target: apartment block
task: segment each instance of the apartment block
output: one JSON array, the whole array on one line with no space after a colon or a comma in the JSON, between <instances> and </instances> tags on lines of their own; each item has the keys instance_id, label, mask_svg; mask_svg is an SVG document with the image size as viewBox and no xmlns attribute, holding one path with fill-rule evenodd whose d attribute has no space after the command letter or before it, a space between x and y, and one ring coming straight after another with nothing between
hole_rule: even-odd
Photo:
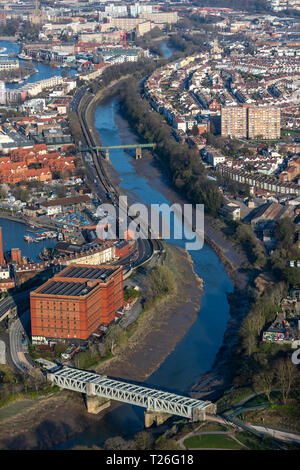
<instances>
[{"instance_id":1,"label":"apartment block","mask_svg":"<svg viewBox=\"0 0 300 470\"><path fill-rule=\"evenodd\" d=\"M229 106L225 107L222 107L221 112L221 133L223 137L229 136L235 138L247 138L247 108L242 106Z\"/></svg>"},{"instance_id":2,"label":"apartment block","mask_svg":"<svg viewBox=\"0 0 300 470\"><path fill-rule=\"evenodd\" d=\"M248 138L250 139L258 137L262 137L264 139L279 139L280 137L281 124L280 119L280 108L271 106L265 107L253 107L248 107Z\"/></svg>"},{"instance_id":3,"label":"apartment block","mask_svg":"<svg viewBox=\"0 0 300 470\"><path fill-rule=\"evenodd\" d=\"M242 138L255 139L253 138L272 139L279 139L281 127L280 108L273 106L257 106L245 105L243 106L234 106L222 107L221 114L221 133L223 137Z\"/></svg>"}]
</instances>

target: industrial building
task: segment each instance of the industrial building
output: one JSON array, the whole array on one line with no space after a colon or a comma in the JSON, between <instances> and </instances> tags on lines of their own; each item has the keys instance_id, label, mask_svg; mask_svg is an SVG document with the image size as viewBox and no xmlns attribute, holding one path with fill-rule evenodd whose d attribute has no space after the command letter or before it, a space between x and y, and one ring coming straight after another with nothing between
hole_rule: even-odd
<instances>
[{"instance_id":1,"label":"industrial building","mask_svg":"<svg viewBox=\"0 0 300 470\"><path fill-rule=\"evenodd\" d=\"M32 342L36 344L44 344L61 340L86 341L102 325L107 325L114 321L117 310L123 306L123 270L122 266L86 265L73 264L62 271L30 294Z\"/></svg>"}]
</instances>

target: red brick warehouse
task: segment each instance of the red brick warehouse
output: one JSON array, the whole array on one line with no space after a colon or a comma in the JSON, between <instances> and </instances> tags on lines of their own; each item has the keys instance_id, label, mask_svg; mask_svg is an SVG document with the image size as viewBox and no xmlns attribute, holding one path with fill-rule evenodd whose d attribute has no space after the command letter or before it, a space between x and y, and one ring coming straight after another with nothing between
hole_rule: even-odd
<instances>
[{"instance_id":1,"label":"red brick warehouse","mask_svg":"<svg viewBox=\"0 0 300 470\"><path fill-rule=\"evenodd\" d=\"M73 264L62 271L30 294L31 324L32 340L35 344L58 340L86 340L102 325L107 325L114 321L117 310L121 308L124 302L123 293L123 268L119 266L85 265Z\"/></svg>"}]
</instances>

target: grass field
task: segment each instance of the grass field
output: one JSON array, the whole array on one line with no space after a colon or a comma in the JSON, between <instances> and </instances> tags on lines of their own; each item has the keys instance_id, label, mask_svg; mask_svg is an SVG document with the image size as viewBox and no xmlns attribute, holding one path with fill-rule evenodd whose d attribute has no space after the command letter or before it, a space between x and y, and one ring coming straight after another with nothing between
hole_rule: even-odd
<instances>
[{"instance_id":1,"label":"grass field","mask_svg":"<svg viewBox=\"0 0 300 470\"><path fill-rule=\"evenodd\" d=\"M184 441L184 445L189 449L198 448L205 448L226 449L231 449L238 450L244 447L228 436L224 434L204 434L202 435L189 437Z\"/></svg>"}]
</instances>

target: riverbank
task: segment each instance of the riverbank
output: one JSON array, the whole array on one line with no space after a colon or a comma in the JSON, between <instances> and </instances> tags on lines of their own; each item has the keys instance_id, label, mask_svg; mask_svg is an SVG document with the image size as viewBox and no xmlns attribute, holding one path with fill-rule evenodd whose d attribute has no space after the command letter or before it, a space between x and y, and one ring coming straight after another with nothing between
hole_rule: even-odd
<instances>
[{"instance_id":1,"label":"riverbank","mask_svg":"<svg viewBox=\"0 0 300 470\"><path fill-rule=\"evenodd\" d=\"M96 422L99 417L87 414L84 408L81 395L73 393L63 392L63 393L39 400L31 406L23 407L23 410L15 415L2 420L0 424L0 446L1 450L29 450L46 449L67 439L76 433L79 433ZM15 403L6 407L17 405L16 401Z\"/></svg>"},{"instance_id":2,"label":"riverbank","mask_svg":"<svg viewBox=\"0 0 300 470\"><path fill-rule=\"evenodd\" d=\"M167 247L167 259L166 264L176 272L175 281L176 287L173 293L157 302L154 306L145 311L136 323L132 324L133 331L127 344L126 349L119 352L114 358L101 363L93 368L99 372L104 372L108 375L142 382L152 374L172 351L198 316L203 292L203 283L195 273L193 264L188 253L177 247ZM115 402L112 407L99 415L90 415L86 412L81 395L75 392L64 391L49 398L44 399L14 416L1 421L0 438L0 449L45 449L56 445L100 422L111 410L123 406Z\"/></svg>"},{"instance_id":3,"label":"riverbank","mask_svg":"<svg viewBox=\"0 0 300 470\"><path fill-rule=\"evenodd\" d=\"M238 246L222 234L222 232L212 225L212 216L205 215L205 240L214 250L224 265L234 284L239 289L245 289L249 280L247 272L243 269L247 262L246 256L239 250ZM164 173L160 163L153 154L146 150L143 150L143 158L138 160L132 159L131 163L137 173L147 180L147 181L152 188L164 195L171 204L178 203L182 206L188 202L174 188ZM123 78L97 93L90 102L86 114L86 120L94 138L98 145L102 145L101 137L95 126L95 112L98 106L102 103L109 97L116 95L122 84L128 77ZM116 115L116 124L120 132L121 139L123 144L127 144L126 137L127 131L132 132L136 135L136 141L140 141L139 138L126 120L118 112ZM103 161L105 167L112 179L114 185L118 186L122 180L119 175L110 162ZM125 192L121 189L121 194Z\"/></svg>"},{"instance_id":4,"label":"riverbank","mask_svg":"<svg viewBox=\"0 0 300 470\"><path fill-rule=\"evenodd\" d=\"M49 221L49 223L44 221L42 222L33 217L27 217L26 219L21 216L11 214L7 212L3 211L0 210L0 219L10 220L10 221L14 222L28 226L29 225L34 228L39 229L49 230L57 229L55 223L51 223L51 221ZM1 226L1 221L0 224Z\"/></svg>"},{"instance_id":5,"label":"riverbank","mask_svg":"<svg viewBox=\"0 0 300 470\"><path fill-rule=\"evenodd\" d=\"M203 375L200 380L194 382L193 393L195 397L204 397L212 399L219 398L223 391L230 385L233 372L230 366L230 360L233 356L238 339L238 332L248 307L246 291L249 283L249 276L244 267L248 261L245 256L234 242L226 238L224 234L215 227L210 216L205 216L205 240L213 249L221 260L235 287L235 293L228 298L230 306L230 315L224 336L223 341L210 372ZM159 161L147 151L143 151L143 158L139 160L132 159L130 163L137 174L146 179L149 186L164 196L170 204L177 203L183 204L188 202L175 191L164 173ZM116 111L115 116L115 123L123 144L128 143L128 139L132 142L132 129L129 123ZM122 180L115 170L109 170L115 184L119 184ZM90 127L95 136L99 134L90 114L89 119ZM101 95L95 102L93 108L98 104L103 106L105 99ZM135 142L140 142L139 137L136 136ZM113 169L112 164L108 164L109 168Z\"/></svg>"},{"instance_id":6,"label":"riverbank","mask_svg":"<svg viewBox=\"0 0 300 470\"><path fill-rule=\"evenodd\" d=\"M212 226L212 217L205 215L205 241L215 252L223 264L235 287L235 292L227 296L230 307L230 315L224 335L223 343L216 356L215 361L210 371L202 376L200 380L196 382L192 388L192 396L196 398L200 398L204 397L208 399L214 400L220 397L222 393L230 385L232 377L231 359L238 341L238 333L243 319L247 312L248 307L247 294L247 288L250 280L250 276L244 268L247 261L243 253L240 252L234 243L229 240L218 230ZM144 156L142 160L132 160L132 164L135 168L136 172L146 178L149 185L162 193L171 204L178 203L182 205L187 203L172 187L169 181L163 173L159 163L150 152L144 152ZM117 122L118 126L123 126L124 121L120 115L116 121L122 120L123 123Z\"/></svg>"},{"instance_id":7,"label":"riverbank","mask_svg":"<svg viewBox=\"0 0 300 470\"><path fill-rule=\"evenodd\" d=\"M133 325L134 331L127 342L126 347L119 352L116 357L102 363L96 368L97 372L132 380L144 381L158 369L192 325L198 316L203 292L203 282L194 271L193 263L188 253L180 248L165 244L167 254L166 265L175 275L175 289L173 293L163 299L143 313Z\"/></svg>"}]
</instances>

